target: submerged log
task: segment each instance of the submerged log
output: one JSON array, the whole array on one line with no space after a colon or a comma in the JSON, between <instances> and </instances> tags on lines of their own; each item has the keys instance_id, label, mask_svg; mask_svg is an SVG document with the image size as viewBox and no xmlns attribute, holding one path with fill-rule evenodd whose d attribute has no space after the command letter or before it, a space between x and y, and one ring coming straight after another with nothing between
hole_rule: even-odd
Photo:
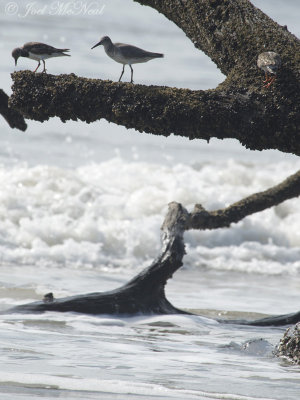
<instances>
[{"instance_id":1,"label":"submerged log","mask_svg":"<svg viewBox=\"0 0 300 400\"><path fill-rule=\"evenodd\" d=\"M293 313L278 315L274 315L267 317L251 321L247 320L240 319L232 320L218 319L219 322L230 324L235 324L253 326L262 326L260 327L267 326L279 326L292 325L297 323L300 322L300 312L297 312Z\"/></svg>"},{"instance_id":2,"label":"submerged log","mask_svg":"<svg viewBox=\"0 0 300 400\"><path fill-rule=\"evenodd\" d=\"M25 122L24 118L20 112L13 108L10 108L8 104L9 100L9 98L7 94L1 89L0 90L0 112L7 122L11 128L16 128L22 131L26 131L27 125Z\"/></svg>"},{"instance_id":3,"label":"submerged log","mask_svg":"<svg viewBox=\"0 0 300 400\"><path fill-rule=\"evenodd\" d=\"M186 224L187 212L180 204L174 203L170 203L168 212L162 227L162 249L161 254L151 265L122 287L109 292L99 293L94 293L58 299L51 298L52 301L41 301L18 306L7 311L4 313L30 313L50 311L68 312L69 311L90 314L123 314L127 315L142 314L186 314L186 312L176 308L165 298L165 285L168 279L172 277L173 273L182 266L182 260L185 252L185 248L183 240L183 234Z\"/></svg>"}]
</instances>

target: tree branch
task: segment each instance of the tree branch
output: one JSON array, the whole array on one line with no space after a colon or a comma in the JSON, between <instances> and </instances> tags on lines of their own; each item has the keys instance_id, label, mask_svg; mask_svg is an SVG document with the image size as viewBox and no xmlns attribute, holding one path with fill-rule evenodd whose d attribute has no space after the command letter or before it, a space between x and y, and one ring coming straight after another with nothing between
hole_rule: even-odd
<instances>
[{"instance_id":1,"label":"tree branch","mask_svg":"<svg viewBox=\"0 0 300 400\"><path fill-rule=\"evenodd\" d=\"M236 73L235 86L247 76L255 74L257 55L267 49L278 52L289 69L295 71L299 79L300 70L296 68L299 63L299 40L284 27L280 26L248 0L179 0L175 1L163 0L133 0L141 4L149 6L165 16L183 30L197 48L201 50L211 58L225 75L229 75L234 69Z\"/></svg>"},{"instance_id":2,"label":"tree branch","mask_svg":"<svg viewBox=\"0 0 300 400\"><path fill-rule=\"evenodd\" d=\"M8 102L9 98L7 94L1 89L0 90L0 112L11 128L16 128L22 131L25 131L27 127L23 116L17 111L13 109L8 107Z\"/></svg>"},{"instance_id":3,"label":"tree branch","mask_svg":"<svg viewBox=\"0 0 300 400\"><path fill-rule=\"evenodd\" d=\"M43 122L51 117L58 116L62 121L79 119L88 123L104 118L109 121L143 132L166 136L173 134L183 136L192 139L204 139L208 141L214 137L222 139L227 138L235 138L248 148L259 150L271 148L300 155L300 137L295 124L299 120L300 127L300 101L291 108L282 98L280 107L276 109L275 95L271 92L266 94L250 92L240 93L220 90L200 91L153 86L136 85L76 77L74 74L56 76L45 74L35 74L29 71L12 73L13 85L13 94L10 100L10 105L21 111L26 118ZM294 113L299 107L299 114Z\"/></svg>"},{"instance_id":4,"label":"tree branch","mask_svg":"<svg viewBox=\"0 0 300 400\"><path fill-rule=\"evenodd\" d=\"M226 208L210 212L206 211L200 204L195 205L194 211L189 216L188 223L186 229L213 229L230 226L231 223L235 223L254 213L259 212L276 205L286 200L300 196L300 170L279 184L263 192L256 193L233 204Z\"/></svg>"}]
</instances>

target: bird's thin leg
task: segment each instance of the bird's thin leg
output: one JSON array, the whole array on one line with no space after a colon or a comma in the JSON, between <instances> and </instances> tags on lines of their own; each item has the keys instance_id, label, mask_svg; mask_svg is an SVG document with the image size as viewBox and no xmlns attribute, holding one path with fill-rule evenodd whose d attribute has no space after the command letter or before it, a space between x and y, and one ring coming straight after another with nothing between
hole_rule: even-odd
<instances>
[{"instance_id":1,"label":"bird's thin leg","mask_svg":"<svg viewBox=\"0 0 300 400\"><path fill-rule=\"evenodd\" d=\"M275 81L276 77L274 76L269 78L269 82L265 85L264 86L265 88L269 88L271 84Z\"/></svg>"},{"instance_id":2,"label":"bird's thin leg","mask_svg":"<svg viewBox=\"0 0 300 400\"><path fill-rule=\"evenodd\" d=\"M131 65L129 64L131 71L131 83L135 83L133 81L133 69Z\"/></svg>"},{"instance_id":3,"label":"bird's thin leg","mask_svg":"<svg viewBox=\"0 0 300 400\"><path fill-rule=\"evenodd\" d=\"M125 64L123 64L123 67L121 75L119 79L119 83L120 82L122 77L124 73Z\"/></svg>"},{"instance_id":4,"label":"bird's thin leg","mask_svg":"<svg viewBox=\"0 0 300 400\"><path fill-rule=\"evenodd\" d=\"M32 72L36 72L40 65L40 61L39 60L38 65L34 71Z\"/></svg>"},{"instance_id":5,"label":"bird's thin leg","mask_svg":"<svg viewBox=\"0 0 300 400\"><path fill-rule=\"evenodd\" d=\"M271 77L270 75L269 77L267 72L265 72L265 81L264 79L263 83L266 83L270 81Z\"/></svg>"},{"instance_id":6,"label":"bird's thin leg","mask_svg":"<svg viewBox=\"0 0 300 400\"><path fill-rule=\"evenodd\" d=\"M42 59L44 67L44 68L42 72L45 73L46 73L45 61L43 60Z\"/></svg>"}]
</instances>

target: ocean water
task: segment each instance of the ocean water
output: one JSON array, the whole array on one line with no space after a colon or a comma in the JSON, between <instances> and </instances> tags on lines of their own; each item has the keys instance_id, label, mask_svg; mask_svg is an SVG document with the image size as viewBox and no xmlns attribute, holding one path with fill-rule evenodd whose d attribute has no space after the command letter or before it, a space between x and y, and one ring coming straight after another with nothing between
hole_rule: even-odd
<instances>
[{"instance_id":1,"label":"ocean water","mask_svg":"<svg viewBox=\"0 0 300 400\"><path fill-rule=\"evenodd\" d=\"M295 400L299 398L299 368L273 357L272 353L285 328L260 328L219 324L212 319L217 316L253 318L265 315L299 311L300 267L300 199L291 199L273 208L246 218L228 229L198 232L190 231L185 234L187 252L182 269L175 274L166 287L167 298L177 307L194 311L200 316L149 316L121 317L50 313L39 315L3 315L0 321L0 399L60 398L65 399L212 399L243 400L258 399ZM170 201L180 202L190 211L196 202L211 210L224 207L248 195L275 185L300 168L299 157L274 151L254 152L244 148L235 140L188 141L177 137L161 138L100 121L88 125L81 122L62 123L56 118L42 124L29 120L26 133L10 129L0 117L0 310L42 298L45 293L52 291L56 297L113 289L121 285L151 263L160 251L160 229ZM10 73L16 70L35 69L36 62L20 58L15 69L10 50L28 41L43 41L53 46L71 48L71 57L46 61L48 72L54 74L73 72L79 76L118 80L122 67L108 58L101 47L90 50L102 35L110 35L113 41L128 42L152 51L165 52L165 58L134 66L134 78L136 83L205 89L212 88L225 79L209 58L195 48L176 26L155 11L128 0L68 2L16 1L0 0L0 87L11 94ZM254 0L255 4L299 37L300 4L298 0ZM130 80L129 70L125 69L124 80Z\"/></svg>"}]
</instances>

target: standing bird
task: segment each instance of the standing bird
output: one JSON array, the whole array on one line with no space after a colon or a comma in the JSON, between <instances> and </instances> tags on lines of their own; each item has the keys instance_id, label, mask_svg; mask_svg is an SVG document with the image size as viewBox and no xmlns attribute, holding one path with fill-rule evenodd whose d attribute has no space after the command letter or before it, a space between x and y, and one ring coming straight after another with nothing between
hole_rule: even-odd
<instances>
[{"instance_id":1,"label":"standing bird","mask_svg":"<svg viewBox=\"0 0 300 400\"><path fill-rule=\"evenodd\" d=\"M15 65L17 65L17 61L19 57L24 57L32 59L38 61L38 67L32 72L36 72L40 65L40 61L43 60L44 68L42 72L46 72L45 64L44 60L50 58L54 57L67 56L71 56L68 54L64 54L70 49L58 49L46 44L41 43L37 42L27 42L22 47L16 48L12 51L12 56L15 60Z\"/></svg>"},{"instance_id":2,"label":"standing bird","mask_svg":"<svg viewBox=\"0 0 300 400\"><path fill-rule=\"evenodd\" d=\"M133 83L133 71L132 64L146 62L155 58L161 58L165 56L160 53L155 53L144 50L139 48L132 45L120 43L112 43L111 39L107 36L103 36L98 43L91 48L92 49L100 45L103 45L107 55L117 62L123 64L123 68L119 81L120 82L124 72L124 68L127 63L130 67L131 71L131 83Z\"/></svg>"},{"instance_id":3,"label":"standing bird","mask_svg":"<svg viewBox=\"0 0 300 400\"><path fill-rule=\"evenodd\" d=\"M279 55L275 52L269 51L271 52L264 52L260 54L259 55L257 61L257 66L265 72L265 81L262 83L265 83L264 87L267 88L274 82L276 78L276 74L278 70L281 65L281 59Z\"/></svg>"}]
</instances>

